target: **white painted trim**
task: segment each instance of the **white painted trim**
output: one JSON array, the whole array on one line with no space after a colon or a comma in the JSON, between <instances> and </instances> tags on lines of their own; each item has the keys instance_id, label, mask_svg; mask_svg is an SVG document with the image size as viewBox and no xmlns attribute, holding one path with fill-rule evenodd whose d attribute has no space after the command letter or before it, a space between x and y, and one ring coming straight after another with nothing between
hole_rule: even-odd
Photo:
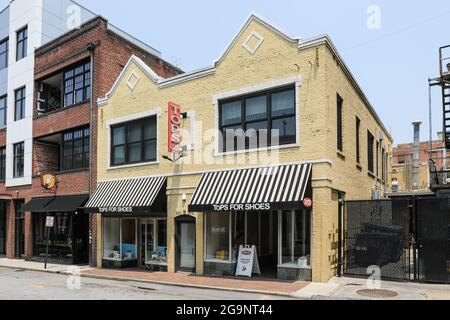
<instances>
[{"instance_id":1,"label":"white painted trim","mask_svg":"<svg viewBox=\"0 0 450 320\"><path fill-rule=\"evenodd\" d=\"M107 165L106 170L109 171L111 170L128 168L159 164L159 158L160 136L160 121L162 110L162 108L156 108L149 111L133 114L123 117L108 121L105 125L106 126L107 142ZM118 166L111 166L111 127L120 124L152 116L156 116L157 135L156 148L156 161L139 163L135 164L130 164Z\"/></svg>"},{"instance_id":2,"label":"white painted trim","mask_svg":"<svg viewBox=\"0 0 450 320\"><path fill-rule=\"evenodd\" d=\"M264 165L244 166L229 168L215 169L194 171L179 173L162 173L154 175L141 176L131 177L128 179L138 179L156 177L168 177L196 175L200 175L206 173L222 172L246 169L273 167L293 165L313 164L325 164L332 165L332 161L328 159L320 159L318 160L314 160L293 162L289 162L276 164ZM98 179L98 182L119 181L125 178L117 178L115 179Z\"/></svg>"},{"instance_id":3,"label":"white painted trim","mask_svg":"<svg viewBox=\"0 0 450 320\"><path fill-rule=\"evenodd\" d=\"M138 84L140 80L140 78L136 71L137 70L133 70L128 78L128 81L127 79L126 84L131 91L135 91L134 90ZM133 76L137 79L136 80L134 84L131 83L131 79Z\"/></svg>"},{"instance_id":4,"label":"white painted trim","mask_svg":"<svg viewBox=\"0 0 450 320\"><path fill-rule=\"evenodd\" d=\"M211 67L207 67L189 72L172 77L167 79L161 79L159 82L159 87L162 88L188 81L202 77L210 75L215 73L215 68L210 66Z\"/></svg>"},{"instance_id":5,"label":"white painted trim","mask_svg":"<svg viewBox=\"0 0 450 320\"><path fill-rule=\"evenodd\" d=\"M243 154L257 151L264 152L262 151L276 150L288 148L300 147L300 111L301 113L299 91L302 84L302 76L296 75L291 77L258 84L248 87L225 92L214 95L212 99L212 104L214 108L215 118L215 145L214 156L217 157L239 154ZM223 152L219 151L219 101L240 96L251 94L263 91L276 89L288 85L295 85L296 123L296 141L294 144L273 146L269 147L235 151L227 152Z\"/></svg>"}]
</instances>

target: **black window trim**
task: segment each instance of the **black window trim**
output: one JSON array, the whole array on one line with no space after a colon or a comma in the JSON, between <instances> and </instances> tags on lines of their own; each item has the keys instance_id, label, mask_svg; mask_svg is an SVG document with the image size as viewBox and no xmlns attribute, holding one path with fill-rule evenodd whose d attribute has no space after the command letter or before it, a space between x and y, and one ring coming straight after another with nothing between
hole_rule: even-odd
<instances>
[{"instance_id":1,"label":"black window trim","mask_svg":"<svg viewBox=\"0 0 450 320\"><path fill-rule=\"evenodd\" d=\"M0 122L0 129L6 127L7 125L7 113L8 107L7 94L0 96L0 100L5 100L5 103L4 108L1 108L0 106L0 113L3 112L4 112L4 122L6 123L2 124Z\"/></svg>"},{"instance_id":2,"label":"black window trim","mask_svg":"<svg viewBox=\"0 0 450 320\"><path fill-rule=\"evenodd\" d=\"M345 151L343 150L343 107L344 101L342 97L338 94L337 95L337 104L336 108L337 118L337 127L336 125L337 133L337 150L341 152Z\"/></svg>"},{"instance_id":3,"label":"black window trim","mask_svg":"<svg viewBox=\"0 0 450 320\"><path fill-rule=\"evenodd\" d=\"M91 134L89 125L67 130L61 133L61 139L60 162L60 172L63 173L76 171L80 171L88 169L90 165L89 162L89 157L91 138L92 134ZM75 142L80 140L83 141L82 163L82 167L78 168L74 168ZM67 143L72 143L72 147L71 168L69 169L65 169L64 150L65 144L69 144ZM82 137L74 139L73 134L78 131L82 131L83 133ZM66 141L64 137L68 133L72 133L72 139ZM85 164L85 156L86 152L88 155L87 164ZM87 137L85 134L86 130L89 130L89 134ZM85 142L86 137L89 141L86 147ZM87 151L84 150L87 146Z\"/></svg>"},{"instance_id":4,"label":"black window trim","mask_svg":"<svg viewBox=\"0 0 450 320\"><path fill-rule=\"evenodd\" d=\"M26 108L26 86L22 86L14 90L14 121L19 121L25 118ZM20 101L24 102L23 103L23 108L20 109L20 116L18 119L17 108L17 103ZM20 91L24 91L23 97L18 100L17 97L17 93Z\"/></svg>"},{"instance_id":5,"label":"black window trim","mask_svg":"<svg viewBox=\"0 0 450 320\"><path fill-rule=\"evenodd\" d=\"M158 159L158 115L154 114L155 115L146 116L142 118L135 119L128 121L114 124L110 126L110 155L109 168L117 168L136 165L143 165L148 164L157 163ZM141 134L141 138L139 142L128 142L128 130L129 126L136 123L140 123ZM153 118L154 119L156 128L156 133L155 138L149 139L144 139L145 131L144 132L145 127L144 124L146 120L149 120ZM140 143L141 151L141 160L137 161L129 162L129 151L128 153L129 145L139 143ZM156 145L156 157L153 159L145 159L145 151L144 147L146 142L150 142L154 141ZM124 128L125 132L125 143L116 145L114 143L114 130L120 128ZM116 164L114 160L115 150L118 147L125 147L125 162Z\"/></svg>"},{"instance_id":6,"label":"black window trim","mask_svg":"<svg viewBox=\"0 0 450 320\"><path fill-rule=\"evenodd\" d=\"M16 61L19 61L27 57L28 53L28 25L25 26L21 28L16 31ZM22 56L23 57L19 58L19 44L21 43L25 43L25 44L22 48L22 53L21 51ZM25 31L26 31L26 36L21 40L19 40L19 34Z\"/></svg>"},{"instance_id":7,"label":"black window trim","mask_svg":"<svg viewBox=\"0 0 450 320\"><path fill-rule=\"evenodd\" d=\"M2 182L6 181L6 146L2 147L0 147L0 181Z\"/></svg>"},{"instance_id":8,"label":"black window trim","mask_svg":"<svg viewBox=\"0 0 450 320\"><path fill-rule=\"evenodd\" d=\"M299 125L297 122L297 86L294 84L290 84L284 86L276 87L227 98L218 101L218 125L219 131L222 135L222 139L219 139L217 146L218 146L218 154L230 154L242 152L249 152L254 150L258 150L275 147L290 146L294 145L298 143L298 133ZM225 149L224 140L226 136L225 130L230 127L240 126L246 132L248 124L257 123L258 122L267 121L268 127L267 147L250 148L248 145L248 139L245 139L245 148L242 150L237 149L235 145L235 150L226 151ZM272 146L272 136L271 132L272 128L272 121L285 118L296 118L296 126L295 141L291 142L283 143L280 142L278 146ZM272 101L271 96L274 94L294 90L294 112L290 114L276 116L272 116ZM265 118L246 121L246 100L265 95L267 100L266 104L267 110L267 115ZM230 103L236 102L241 101L241 122L231 123L224 125L222 123L222 105Z\"/></svg>"},{"instance_id":9,"label":"black window trim","mask_svg":"<svg viewBox=\"0 0 450 320\"><path fill-rule=\"evenodd\" d=\"M355 138L356 142L355 144L356 150L356 160L357 164L360 164L361 160L361 154L360 150L361 144L360 145L361 125L361 121L357 115L355 120L356 124Z\"/></svg>"},{"instance_id":10,"label":"black window trim","mask_svg":"<svg viewBox=\"0 0 450 320\"><path fill-rule=\"evenodd\" d=\"M6 42L6 50L4 52L0 52L0 55L5 54L5 65L4 67L0 65L0 70L4 70L4 69L8 68L9 58L9 36L8 36L1 40L0 41L0 45L1 45Z\"/></svg>"},{"instance_id":11,"label":"black window trim","mask_svg":"<svg viewBox=\"0 0 450 320\"><path fill-rule=\"evenodd\" d=\"M374 174L374 154L375 142L375 138L373 134L372 134L369 129L367 132L367 147L368 169L369 173ZM370 147L371 145L371 149Z\"/></svg>"},{"instance_id":12,"label":"black window trim","mask_svg":"<svg viewBox=\"0 0 450 320\"><path fill-rule=\"evenodd\" d=\"M77 62L61 70L62 78L62 88L61 92L62 98L61 109L72 107L89 102L91 97L90 98L90 94L87 94L87 90L88 86L92 91L92 79L90 78L91 74L92 65L90 59L84 59ZM82 86L83 94L83 98L80 102L75 102L75 95L77 90L75 88L75 78L83 74L83 88ZM71 92L72 94L72 103L66 105L66 81L71 80L73 81L72 86L73 88ZM80 66L84 67L82 73L75 75L75 70ZM72 76L66 78L66 73L72 71L73 71ZM86 77L87 74L89 74L89 84L87 84ZM89 69L87 72L85 68L86 64L89 64Z\"/></svg>"},{"instance_id":13,"label":"black window trim","mask_svg":"<svg viewBox=\"0 0 450 320\"><path fill-rule=\"evenodd\" d=\"M18 178L22 178L24 177L25 161L25 142L19 142L14 144L13 145L13 177L14 179ZM24 166L23 170L22 175L18 175L16 169L16 162L18 158L22 158L23 166ZM16 147L21 145L24 147L20 150L23 150L23 153L19 154L16 154Z\"/></svg>"}]
</instances>

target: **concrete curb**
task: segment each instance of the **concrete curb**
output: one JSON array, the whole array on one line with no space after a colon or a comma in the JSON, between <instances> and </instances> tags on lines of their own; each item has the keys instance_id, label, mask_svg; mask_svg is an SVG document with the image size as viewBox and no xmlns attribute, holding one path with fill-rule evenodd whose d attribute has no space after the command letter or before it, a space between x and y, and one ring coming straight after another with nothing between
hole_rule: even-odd
<instances>
[{"instance_id":1,"label":"concrete curb","mask_svg":"<svg viewBox=\"0 0 450 320\"><path fill-rule=\"evenodd\" d=\"M236 292L250 293L257 294L272 295L293 298L298 299L300 298L293 293L275 292L253 289L232 288L208 286L206 285L189 284L172 282L140 279L128 278L112 276L100 275L84 274L81 271L81 277L99 279L114 280L116 281L129 282L129 281L146 283L162 285L175 286L187 288L192 288ZM71 275L68 272L59 270L52 270L36 269L24 267L8 266L4 266L0 265L1 268L15 269L29 271L49 273L64 275ZM301 298L306 299L305 296Z\"/></svg>"}]
</instances>

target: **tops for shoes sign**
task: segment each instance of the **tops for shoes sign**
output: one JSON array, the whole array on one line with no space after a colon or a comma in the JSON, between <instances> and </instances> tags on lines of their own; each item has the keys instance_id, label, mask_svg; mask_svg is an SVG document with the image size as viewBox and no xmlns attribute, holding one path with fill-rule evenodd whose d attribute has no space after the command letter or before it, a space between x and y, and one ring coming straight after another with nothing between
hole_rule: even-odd
<instances>
[{"instance_id":1,"label":"tops for shoes sign","mask_svg":"<svg viewBox=\"0 0 450 320\"><path fill-rule=\"evenodd\" d=\"M178 159L183 156L181 143L182 139L181 128L181 122L183 117L181 111L181 107L173 102L169 102L168 107L168 151L173 154L174 162Z\"/></svg>"}]
</instances>

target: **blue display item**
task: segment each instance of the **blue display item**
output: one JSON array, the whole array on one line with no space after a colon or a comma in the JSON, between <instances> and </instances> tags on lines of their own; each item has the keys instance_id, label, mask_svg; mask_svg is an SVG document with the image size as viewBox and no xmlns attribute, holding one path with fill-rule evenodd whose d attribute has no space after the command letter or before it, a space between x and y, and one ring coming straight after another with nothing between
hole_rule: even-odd
<instances>
[{"instance_id":1,"label":"blue display item","mask_svg":"<svg viewBox=\"0 0 450 320\"><path fill-rule=\"evenodd\" d=\"M165 256L167 252L167 247L158 246L156 249L156 251L160 254Z\"/></svg>"},{"instance_id":2,"label":"blue display item","mask_svg":"<svg viewBox=\"0 0 450 320\"><path fill-rule=\"evenodd\" d=\"M131 254L131 259L136 259L137 257L136 249L136 245L134 244L123 244L121 245L122 253L122 259L127 259L127 253L130 252Z\"/></svg>"}]
</instances>

